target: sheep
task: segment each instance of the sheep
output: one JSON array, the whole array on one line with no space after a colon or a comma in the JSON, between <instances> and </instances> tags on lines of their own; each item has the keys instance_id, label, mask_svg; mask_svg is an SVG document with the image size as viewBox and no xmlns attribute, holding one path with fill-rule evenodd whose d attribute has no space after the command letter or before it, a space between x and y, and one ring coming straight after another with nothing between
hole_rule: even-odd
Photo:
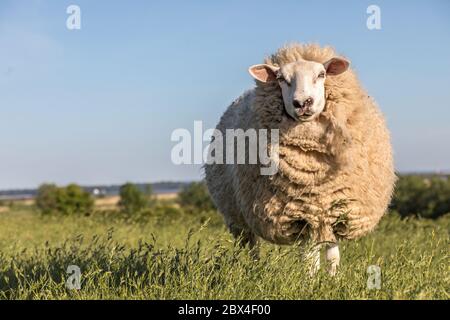
<instances>
[{"instance_id":1,"label":"sheep","mask_svg":"<svg viewBox=\"0 0 450 320\"><path fill-rule=\"evenodd\" d=\"M281 48L274 54L265 59L265 63L250 67L249 72L255 79L256 87L248 91L229 106L215 129L224 134L227 129L279 129L277 172L270 176L260 174L260 164L232 164L208 163L204 166L206 183L214 202L221 213L231 233L244 244L257 249L258 237L279 245L292 244L298 242L314 244L305 256L312 262L311 272L315 273L320 268L320 249L324 243L327 247L326 256L329 274L335 275L340 259L338 241L344 239L357 239L372 231L386 211L391 198L396 179L389 133L382 114L374 101L361 86L353 71L349 68L350 62L336 54L333 48L310 44L292 44Z\"/></svg>"}]
</instances>

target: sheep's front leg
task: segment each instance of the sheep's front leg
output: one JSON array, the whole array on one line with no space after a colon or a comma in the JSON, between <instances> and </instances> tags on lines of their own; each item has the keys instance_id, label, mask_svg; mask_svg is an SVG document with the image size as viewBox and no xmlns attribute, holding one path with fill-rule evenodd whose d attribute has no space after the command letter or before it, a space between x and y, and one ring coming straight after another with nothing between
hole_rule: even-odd
<instances>
[{"instance_id":1,"label":"sheep's front leg","mask_svg":"<svg viewBox=\"0 0 450 320\"><path fill-rule=\"evenodd\" d=\"M340 258L339 248L337 243L332 243L334 244L327 244L326 253L326 260L328 264L328 270L329 274L333 276L336 274L338 266L339 266Z\"/></svg>"},{"instance_id":2,"label":"sheep's front leg","mask_svg":"<svg viewBox=\"0 0 450 320\"><path fill-rule=\"evenodd\" d=\"M254 260L259 260L259 254L260 248L258 238L254 233L246 229L244 229L230 228L231 231L241 247L242 248L244 248L248 246L249 250L250 257Z\"/></svg>"},{"instance_id":3,"label":"sheep's front leg","mask_svg":"<svg viewBox=\"0 0 450 320\"><path fill-rule=\"evenodd\" d=\"M306 245L303 249L302 256L304 261L308 264L309 268L309 272L310 276L313 276L319 271L320 267L320 261L321 245L319 244L313 244L315 245L308 244L310 245Z\"/></svg>"},{"instance_id":4,"label":"sheep's front leg","mask_svg":"<svg viewBox=\"0 0 450 320\"><path fill-rule=\"evenodd\" d=\"M260 244L258 240L258 237L253 233L251 233L250 238L248 242L249 247L250 251L250 256L252 259L256 261L260 259Z\"/></svg>"}]
</instances>

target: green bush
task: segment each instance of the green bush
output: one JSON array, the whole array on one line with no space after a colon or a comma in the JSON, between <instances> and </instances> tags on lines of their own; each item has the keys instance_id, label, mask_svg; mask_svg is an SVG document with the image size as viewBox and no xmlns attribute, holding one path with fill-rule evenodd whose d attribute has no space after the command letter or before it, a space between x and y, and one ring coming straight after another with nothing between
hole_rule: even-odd
<instances>
[{"instance_id":1,"label":"green bush","mask_svg":"<svg viewBox=\"0 0 450 320\"><path fill-rule=\"evenodd\" d=\"M43 184L38 189L35 202L38 209L40 211L44 214L49 214L55 211L57 211L58 207L58 190L59 190L57 186L53 184Z\"/></svg>"},{"instance_id":2,"label":"green bush","mask_svg":"<svg viewBox=\"0 0 450 320\"><path fill-rule=\"evenodd\" d=\"M206 186L204 182L195 182L182 189L178 195L178 202L181 206L190 211L205 211L214 210L215 208L214 204L210 196Z\"/></svg>"},{"instance_id":3,"label":"green bush","mask_svg":"<svg viewBox=\"0 0 450 320\"><path fill-rule=\"evenodd\" d=\"M148 196L141 191L134 184L128 183L120 187L120 197L119 206L122 212L128 214L135 214L140 212L146 208L149 204L147 197L151 194L151 190L147 191Z\"/></svg>"},{"instance_id":4,"label":"green bush","mask_svg":"<svg viewBox=\"0 0 450 320\"><path fill-rule=\"evenodd\" d=\"M179 207L164 203L158 202L150 211L149 209L148 216L155 220L157 225L162 226L167 226L172 224L177 221L184 220L185 218L184 211Z\"/></svg>"},{"instance_id":5,"label":"green bush","mask_svg":"<svg viewBox=\"0 0 450 320\"><path fill-rule=\"evenodd\" d=\"M69 185L66 187L58 187L52 184L45 184L39 187L36 198L36 206L41 213L46 214L59 213L67 215L74 214L85 214L89 213L93 210L94 202L90 194L77 185L73 184Z\"/></svg>"},{"instance_id":6,"label":"green bush","mask_svg":"<svg viewBox=\"0 0 450 320\"><path fill-rule=\"evenodd\" d=\"M64 188L61 188L59 193L61 206L60 211L65 214L84 213L88 213L92 210L94 205L94 201L89 193L85 191L77 185L72 184Z\"/></svg>"},{"instance_id":7,"label":"green bush","mask_svg":"<svg viewBox=\"0 0 450 320\"><path fill-rule=\"evenodd\" d=\"M424 217L425 218L436 218L450 212L450 179L447 177L434 176L436 177L425 177L410 175L412 176L402 176L397 183L391 207L399 213L403 217L411 215Z\"/></svg>"}]
</instances>

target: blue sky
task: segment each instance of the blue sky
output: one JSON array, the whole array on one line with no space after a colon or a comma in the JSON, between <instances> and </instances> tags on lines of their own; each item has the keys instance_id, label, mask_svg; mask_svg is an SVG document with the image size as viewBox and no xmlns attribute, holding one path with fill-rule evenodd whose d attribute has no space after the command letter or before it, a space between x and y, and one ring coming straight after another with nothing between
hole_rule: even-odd
<instances>
[{"instance_id":1,"label":"blue sky","mask_svg":"<svg viewBox=\"0 0 450 320\"><path fill-rule=\"evenodd\" d=\"M348 57L366 89L374 96L386 116L393 139L397 169L401 171L450 170L450 1L346 1L345 6L335 1L171 1L1 0L0 9L0 189L34 187L43 182L93 184L200 179L200 166L176 166L171 163L170 152L175 143L169 138L175 128L193 129L193 120L203 120L205 127L213 127L230 102L254 84L246 68L257 63L280 46L293 41L329 44ZM71 4L80 5L82 30L66 29L66 8ZM367 8L371 3L381 7L381 30L366 29Z\"/></svg>"}]
</instances>

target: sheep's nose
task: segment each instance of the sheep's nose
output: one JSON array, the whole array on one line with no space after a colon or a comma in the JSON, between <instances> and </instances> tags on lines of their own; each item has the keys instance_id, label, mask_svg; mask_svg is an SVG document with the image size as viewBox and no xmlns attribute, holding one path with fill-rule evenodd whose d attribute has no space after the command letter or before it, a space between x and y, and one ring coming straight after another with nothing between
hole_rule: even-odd
<instances>
[{"instance_id":1,"label":"sheep's nose","mask_svg":"<svg viewBox=\"0 0 450 320\"><path fill-rule=\"evenodd\" d=\"M315 100L311 97L309 97L305 100L304 105L305 107L309 107L313 105L314 101Z\"/></svg>"},{"instance_id":2,"label":"sheep's nose","mask_svg":"<svg viewBox=\"0 0 450 320\"><path fill-rule=\"evenodd\" d=\"M314 102L314 99L311 97L309 97L303 101L297 100L297 99L293 101L293 104L296 109L302 109L307 108L312 106Z\"/></svg>"},{"instance_id":3,"label":"sheep's nose","mask_svg":"<svg viewBox=\"0 0 450 320\"><path fill-rule=\"evenodd\" d=\"M293 103L294 108L299 109L303 108L303 104L300 103L299 100L294 100Z\"/></svg>"}]
</instances>

